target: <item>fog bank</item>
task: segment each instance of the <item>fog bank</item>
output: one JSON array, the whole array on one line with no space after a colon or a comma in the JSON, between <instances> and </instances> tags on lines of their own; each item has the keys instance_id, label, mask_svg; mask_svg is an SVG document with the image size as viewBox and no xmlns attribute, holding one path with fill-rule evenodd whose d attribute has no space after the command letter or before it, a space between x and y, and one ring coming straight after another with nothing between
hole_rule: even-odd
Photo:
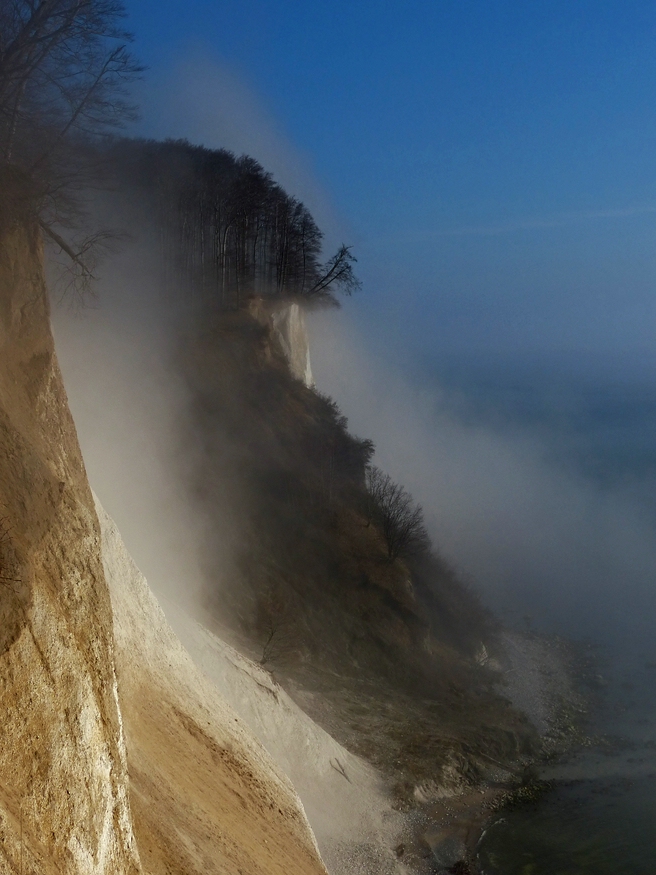
<instances>
[{"instance_id":1,"label":"fog bank","mask_svg":"<svg viewBox=\"0 0 656 875\"><path fill-rule=\"evenodd\" d=\"M206 522L195 509L188 492L188 475L196 448L181 446L181 427L187 416L188 393L180 376L171 365L172 332L147 260L147 251L131 243L103 269L96 305L81 310L71 309L66 300L53 308L53 323L58 357L91 486L117 523L132 556L157 591L175 599L195 603L203 585L201 548Z\"/></svg>"},{"instance_id":2,"label":"fog bank","mask_svg":"<svg viewBox=\"0 0 656 875\"><path fill-rule=\"evenodd\" d=\"M318 314L311 319L312 366L319 390L334 396L347 416L351 431L376 442L376 463L408 488L423 507L432 536L442 553L463 572L489 605L514 621L531 622L536 628L604 641L616 637L624 646L651 647L652 623L656 606L656 549L652 524L641 507L623 489L605 489L549 460L548 437L465 422L457 412L459 400L443 390L425 391L414 388L392 365L368 351L367 342L342 314Z\"/></svg>"}]
</instances>

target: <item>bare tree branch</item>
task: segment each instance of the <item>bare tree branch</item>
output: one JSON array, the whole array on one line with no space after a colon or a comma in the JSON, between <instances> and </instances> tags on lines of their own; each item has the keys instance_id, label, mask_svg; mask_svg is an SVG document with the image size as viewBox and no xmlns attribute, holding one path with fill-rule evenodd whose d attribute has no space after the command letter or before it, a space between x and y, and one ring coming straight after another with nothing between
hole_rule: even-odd
<instances>
[{"instance_id":1,"label":"bare tree branch","mask_svg":"<svg viewBox=\"0 0 656 875\"><path fill-rule=\"evenodd\" d=\"M343 765L336 757L334 764L332 759L329 761L331 766L343 777L350 783L352 783Z\"/></svg>"},{"instance_id":2,"label":"bare tree branch","mask_svg":"<svg viewBox=\"0 0 656 875\"><path fill-rule=\"evenodd\" d=\"M46 235L52 239L69 257L80 269L83 273L89 275L90 279L94 277L82 259L83 253L74 251L71 247L52 227L43 221L40 221L40 226Z\"/></svg>"},{"instance_id":3,"label":"bare tree branch","mask_svg":"<svg viewBox=\"0 0 656 875\"><path fill-rule=\"evenodd\" d=\"M52 226L40 219L39 223L44 234L62 252L67 256L67 261L62 266L62 274L59 279L62 299L71 291L75 307L85 306L90 299L95 297L93 285L96 278L96 270L105 255L115 250L126 235L119 231L105 230L96 232L84 238L75 246L62 237Z\"/></svg>"},{"instance_id":4,"label":"bare tree branch","mask_svg":"<svg viewBox=\"0 0 656 875\"><path fill-rule=\"evenodd\" d=\"M94 278L95 250L107 234L92 235L77 245L65 230L81 225L85 213L80 193L96 168L97 158L88 147L88 143L124 125L137 112L128 97L127 87L143 70L127 49L132 37L119 26L126 13L122 0L3 0L0 4L0 165L17 168L29 176L35 211L46 236L70 259L69 275L73 284L80 283L82 295L86 295ZM9 204L0 190L2 212L6 212Z\"/></svg>"},{"instance_id":5,"label":"bare tree branch","mask_svg":"<svg viewBox=\"0 0 656 875\"><path fill-rule=\"evenodd\" d=\"M270 588L261 600L259 607L259 626L262 639L262 655L259 663L263 666L289 658L298 650L299 640L297 631L292 612L286 598L274 588Z\"/></svg>"},{"instance_id":6,"label":"bare tree branch","mask_svg":"<svg viewBox=\"0 0 656 875\"><path fill-rule=\"evenodd\" d=\"M335 255L324 265L322 274L316 280L312 286L304 293L307 298L328 299L333 298L331 289L335 288L348 295L360 289L361 283L354 275L352 264L357 261L351 252L351 247L342 244Z\"/></svg>"},{"instance_id":7,"label":"bare tree branch","mask_svg":"<svg viewBox=\"0 0 656 875\"><path fill-rule=\"evenodd\" d=\"M369 520L377 523L381 530L388 550L388 559L392 561L400 556L423 552L429 548L430 542L424 523L422 507L415 505L411 495L401 486L395 483L390 477L375 466L370 466L366 473L366 483L369 500Z\"/></svg>"}]
</instances>

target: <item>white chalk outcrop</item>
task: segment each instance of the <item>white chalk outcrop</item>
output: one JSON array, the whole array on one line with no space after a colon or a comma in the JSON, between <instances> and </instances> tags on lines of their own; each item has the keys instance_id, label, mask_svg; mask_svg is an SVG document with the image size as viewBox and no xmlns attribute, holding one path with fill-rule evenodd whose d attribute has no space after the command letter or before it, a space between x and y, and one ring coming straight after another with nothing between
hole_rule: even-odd
<instances>
[{"instance_id":1,"label":"white chalk outcrop","mask_svg":"<svg viewBox=\"0 0 656 875\"><path fill-rule=\"evenodd\" d=\"M263 668L244 657L176 606L166 602L167 616L177 633L176 637L149 587L125 549L115 525L98 505L103 545L103 559L114 611L120 697L125 721L133 799L135 830L145 868L151 873L167 872L171 852L169 833L175 833L175 854L186 872L202 871L238 872L236 858L221 856L236 843L229 833L252 835L252 859L241 863L247 873L320 872L315 846L303 809L314 832L323 859L331 875L400 875L406 871L393 851L403 827L402 816L392 811L376 770L348 752L314 722L290 698ZM259 775L257 793L252 788L244 798L245 806L227 816L226 804L239 787L245 769ZM263 869L259 855L268 850L276 852ZM291 860L280 870L278 861L284 858L285 848ZM212 869L205 857L217 847ZM167 836L158 836L158 822L166 828ZM233 773L235 762L250 763ZM223 758L214 751L232 751Z\"/></svg>"},{"instance_id":2,"label":"white chalk outcrop","mask_svg":"<svg viewBox=\"0 0 656 875\"><path fill-rule=\"evenodd\" d=\"M273 679L267 670L242 655L192 618L178 606L166 602L166 614L196 664L213 683L291 780L302 801L330 875L391 875L406 872L393 850L399 843L405 828L405 818L391 809L389 796L377 771L360 758L350 753L307 715Z\"/></svg>"},{"instance_id":3,"label":"white chalk outcrop","mask_svg":"<svg viewBox=\"0 0 656 875\"><path fill-rule=\"evenodd\" d=\"M112 601L119 696L126 738L134 829L144 869L150 875L239 875L327 875L300 802L290 782L215 687L196 666L168 624L160 606L126 550L115 526L98 504L97 511L101 525L103 563Z\"/></svg>"},{"instance_id":4,"label":"white chalk outcrop","mask_svg":"<svg viewBox=\"0 0 656 875\"><path fill-rule=\"evenodd\" d=\"M309 341L304 312L297 302L271 300L264 298L254 298L249 304L249 311L260 323L270 328L274 339L287 361L290 371L294 377L300 380L309 388L315 387L311 367Z\"/></svg>"},{"instance_id":5,"label":"white chalk outcrop","mask_svg":"<svg viewBox=\"0 0 656 875\"><path fill-rule=\"evenodd\" d=\"M315 386L311 368L309 344L309 340L303 311L297 302L291 302L272 310L271 320L274 333L288 361L291 372L296 378L301 380L309 387Z\"/></svg>"}]
</instances>

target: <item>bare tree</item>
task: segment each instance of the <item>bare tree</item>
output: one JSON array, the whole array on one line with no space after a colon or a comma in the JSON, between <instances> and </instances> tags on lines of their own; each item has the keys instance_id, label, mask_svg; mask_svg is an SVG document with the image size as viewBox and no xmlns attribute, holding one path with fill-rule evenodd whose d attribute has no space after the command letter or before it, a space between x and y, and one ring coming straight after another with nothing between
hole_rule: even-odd
<instances>
[{"instance_id":1,"label":"bare tree","mask_svg":"<svg viewBox=\"0 0 656 875\"><path fill-rule=\"evenodd\" d=\"M136 113L127 93L128 84L143 71L127 49L132 36L119 26L125 12L122 0L2 0L0 7L0 163L20 168L29 182L30 193L44 233L69 257L83 282L93 277L91 237L77 244L64 239L62 232L74 225L81 212L80 191L87 186L97 159L88 147L89 142L120 127Z\"/></svg>"},{"instance_id":2,"label":"bare tree","mask_svg":"<svg viewBox=\"0 0 656 875\"><path fill-rule=\"evenodd\" d=\"M307 304L337 304L336 292L353 293L361 285L352 272L355 259L346 245L324 264L320 262L323 235L305 205L282 189L257 161L245 155L238 158L224 150L212 150L183 141L162 142L119 139L109 148L117 189L140 192L140 209L148 210L148 219L156 223L162 248L162 264L171 292L183 285L200 305L230 309L240 306L253 296L292 298Z\"/></svg>"},{"instance_id":3,"label":"bare tree","mask_svg":"<svg viewBox=\"0 0 656 875\"><path fill-rule=\"evenodd\" d=\"M334 295L334 290L338 290L348 296L361 288L361 283L353 273L353 264L358 260L351 254L351 247L342 244L334 256L327 261L312 285L304 294L308 298L325 303L338 304Z\"/></svg>"},{"instance_id":4,"label":"bare tree","mask_svg":"<svg viewBox=\"0 0 656 875\"><path fill-rule=\"evenodd\" d=\"M392 561L400 556L423 552L430 547L430 541L425 528L422 508L414 503L411 495L401 486L395 483L390 477L375 466L368 466L366 473L366 484L369 501L369 519L379 525L386 543L388 554L388 559Z\"/></svg>"},{"instance_id":5,"label":"bare tree","mask_svg":"<svg viewBox=\"0 0 656 875\"><path fill-rule=\"evenodd\" d=\"M74 235L65 240L52 226L40 222L43 233L54 249L54 261L58 264L59 270L55 286L61 300L67 297L74 309L82 308L95 298L94 282L96 278L96 269L108 253L115 252L127 236L123 232L105 229L86 235Z\"/></svg>"},{"instance_id":6,"label":"bare tree","mask_svg":"<svg viewBox=\"0 0 656 875\"><path fill-rule=\"evenodd\" d=\"M126 47L133 37L118 25L126 13L121 0L4 0L0 10L0 142L5 162L17 162L32 170L39 168L57 151L62 142L75 133L94 136L120 126L134 114L134 108L127 98L126 85L142 71Z\"/></svg>"}]
</instances>

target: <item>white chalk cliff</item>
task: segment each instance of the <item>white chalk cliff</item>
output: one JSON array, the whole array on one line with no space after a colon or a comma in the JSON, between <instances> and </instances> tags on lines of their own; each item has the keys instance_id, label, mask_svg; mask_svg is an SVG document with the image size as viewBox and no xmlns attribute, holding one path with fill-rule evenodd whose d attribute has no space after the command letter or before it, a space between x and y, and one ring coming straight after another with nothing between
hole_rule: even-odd
<instances>
[{"instance_id":1,"label":"white chalk cliff","mask_svg":"<svg viewBox=\"0 0 656 875\"><path fill-rule=\"evenodd\" d=\"M61 379L49 325L49 310L41 263L40 233L35 226L6 229L0 240L0 707L2 718L0 753L0 872L27 875L94 875L139 873L141 869L131 818L126 752L117 692L111 607L100 558L100 535L92 498Z\"/></svg>"},{"instance_id":2,"label":"white chalk cliff","mask_svg":"<svg viewBox=\"0 0 656 875\"><path fill-rule=\"evenodd\" d=\"M271 329L272 336L287 361L290 371L294 377L300 380L308 387L314 386L310 357L309 339L303 310L297 302L283 302L262 298L255 298L250 302L249 311L261 324L266 325Z\"/></svg>"},{"instance_id":3,"label":"white chalk cliff","mask_svg":"<svg viewBox=\"0 0 656 875\"><path fill-rule=\"evenodd\" d=\"M251 875L305 875L325 873L310 827L291 782L220 693L216 686L199 670L170 627L154 595L127 552L113 522L97 504L102 536L102 558L113 610L119 696L125 729L134 829L144 868L148 873L247 873Z\"/></svg>"},{"instance_id":4,"label":"white chalk cliff","mask_svg":"<svg viewBox=\"0 0 656 875\"><path fill-rule=\"evenodd\" d=\"M326 875L310 826L292 784L250 730L196 666L169 627L156 602L122 546L118 533L100 509L102 535L54 350L38 227L26 225L3 230L0 240L0 705L2 716L0 755L0 872L21 875Z\"/></svg>"},{"instance_id":5,"label":"white chalk cliff","mask_svg":"<svg viewBox=\"0 0 656 875\"><path fill-rule=\"evenodd\" d=\"M392 851L403 825L401 816L391 811L376 770L347 751L313 721L281 689L268 672L211 633L178 606L166 602L167 614L179 635L178 639L144 578L129 555L114 524L97 503L102 536L102 557L113 608L120 697L125 723L136 835L144 866L151 873L168 872L173 858L182 872L219 871L283 873L318 872L316 848L305 814L313 830L330 875L392 875L406 872ZM244 803L234 806L235 795Z\"/></svg>"},{"instance_id":6,"label":"white chalk cliff","mask_svg":"<svg viewBox=\"0 0 656 875\"><path fill-rule=\"evenodd\" d=\"M303 311L297 302L293 302L272 311L271 319L274 332L289 363L290 369L293 375L304 382L306 386L312 387L314 383L311 367L309 341Z\"/></svg>"}]
</instances>

